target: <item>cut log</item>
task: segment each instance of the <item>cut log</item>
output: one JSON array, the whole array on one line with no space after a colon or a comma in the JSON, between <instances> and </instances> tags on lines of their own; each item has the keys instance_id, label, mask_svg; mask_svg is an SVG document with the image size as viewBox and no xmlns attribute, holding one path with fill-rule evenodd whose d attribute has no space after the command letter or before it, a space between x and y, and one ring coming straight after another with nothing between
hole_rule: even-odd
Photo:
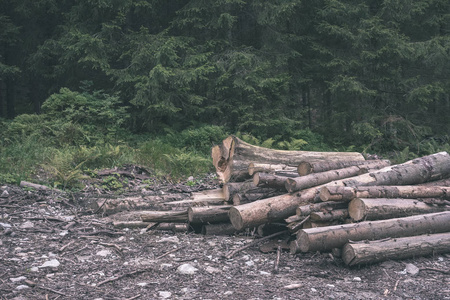
<instances>
[{"instance_id":1,"label":"cut log","mask_svg":"<svg viewBox=\"0 0 450 300\"><path fill-rule=\"evenodd\" d=\"M420 184L422 186L439 186L450 187L450 178L443 178L443 179L431 181Z\"/></svg>"},{"instance_id":2,"label":"cut log","mask_svg":"<svg viewBox=\"0 0 450 300\"><path fill-rule=\"evenodd\" d=\"M141 215L141 220L145 222L161 222L159 223L167 222L172 223L187 222L188 220L188 214L186 210L182 210L184 211L145 211L141 212L140 217Z\"/></svg>"},{"instance_id":3,"label":"cut log","mask_svg":"<svg viewBox=\"0 0 450 300\"><path fill-rule=\"evenodd\" d=\"M330 201L326 202L321 202L313 204L306 205L300 206L296 209L296 215L304 217L312 213L313 212L321 212L319 211L326 212L331 211L335 209L340 209L347 208L348 204L341 202L337 202Z\"/></svg>"},{"instance_id":4,"label":"cut log","mask_svg":"<svg viewBox=\"0 0 450 300\"><path fill-rule=\"evenodd\" d=\"M369 160L365 161L358 160L354 161L320 161L316 162L304 161L299 164L297 168L297 171L300 176L304 176L313 173L318 173L327 171L340 169L347 168L353 166L357 166L374 165L379 164L381 168L387 166L391 164L389 160Z\"/></svg>"},{"instance_id":5,"label":"cut log","mask_svg":"<svg viewBox=\"0 0 450 300\"><path fill-rule=\"evenodd\" d=\"M248 167L248 172L250 176L254 176L253 175L258 172L274 174L279 172L282 173L294 173L294 175L297 171L296 167L284 165L285 164L276 164L254 163L250 163Z\"/></svg>"},{"instance_id":6,"label":"cut log","mask_svg":"<svg viewBox=\"0 0 450 300\"><path fill-rule=\"evenodd\" d=\"M228 201L232 201L234 195L238 193L243 193L245 192L256 188L252 180L247 180L249 181L239 182L228 182L224 184L222 189L223 191L224 198Z\"/></svg>"},{"instance_id":7,"label":"cut log","mask_svg":"<svg viewBox=\"0 0 450 300\"><path fill-rule=\"evenodd\" d=\"M311 174L304 176L293 178L286 178L286 190L291 193L297 191L307 188L327 183L336 180L350 177L366 173L370 170L372 171L389 165L389 163L385 161L376 161L372 163L367 163L362 166L353 166L345 168L316 173Z\"/></svg>"},{"instance_id":8,"label":"cut log","mask_svg":"<svg viewBox=\"0 0 450 300\"><path fill-rule=\"evenodd\" d=\"M313 222L327 222L337 220L345 220L349 215L349 211L346 209L336 209L328 212L312 212L311 215L310 220Z\"/></svg>"},{"instance_id":9,"label":"cut log","mask_svg":"<svg viewBox=\"0 0 450 300\"><path fill-rule=\"evenodd\" d=\"M377 220L410 216L414 215L434 213L435 212L450 210L450 207L444 206L437 206L429 205L417 199L389 198L355 198L349 203L348 210L350 216L354 221L369 220Z\"/></svg>"},{"instance_id":10,"label":"cut log","mask_svg":"<svg viewBox=\"0 0 450 300\"><path fill-rule=\"evenodd\" d=\"M32 188L36 190L45 190L43 191L51 190L55 191L63 193L62 192L64 191L55 188L51 188L47 186L33 183L25 181L21 181L20 183L20 187L23 187Z\"/></svg>"},{"instance_id":11,"label":"cut log","mask_svg":"<svg viewBox=\"0 0 450 300\"><path fill-rule=\"evenodd\" d=\"M368 243L347 243L342 250L342 258L345 264L351 266L366 264L370 264L386 260L395 259L393 260L432 255L450 252L450 232L445 233L407 237L377 241L372 241Z\"/></svg>"},{"instance_id":12,"label":"cut log","mask_svg":"<svg viewBox=\"0 0 450 300\"><path fill-rule=\"evenodd\" d=\"M253 183L255 186L268 188L272 188L286 191L285 187L285 183L286 181L289 177L282 176L266 173L255 173L253 177Z\"/></svg>"},{"instance_id":13,"label":"cut log","mask_svg":"<svg viewBox=\"0 0 450 300\"><path fill-rule=\"evenodd\" d=\"M91 207L96 213L100 213L104 215L109 215L120 212L124 211L145 210L159 208L164 200L164 198L160 196L147 196L145 197L132 197L112 199L100 199L91 203Z\"/></svg>"},{"instance_id":14,"label":"cut log","mask_svg":"<svg viewBox=\"0 0 450 300\"><path fill-rule=\"evenodd\" d=\"M248 167L250 163L279 164L283 164L296 167L302 161L308 161L327 160L331 161L352 160L363 161L364 157L360 153L352 152L322 152L300 151L294 151L276 150L255 146L245 142L234 136L229 136L218 146L213 147L212 154L213 164L219 177L223 182L234 181L242 177L242 174L248 174Z\"/></svg>"},{"instance_id":15,"label":"cut log","mask_svg":"<svg viewBox=\"0 0 450 300\"><path fill-rule=\"evenodd\" d=\"M201 224L216 223L229 222L228 212L231 207L230 205L224 205L222 206L198 207L192 207L188 208L188 219L190 223L203 223Z\"/></svg>"},{"instance_id":16,"label":"cut log","mask_svg":"<svg viewBox=\"0 0 450 300\"><path fill-rule=\"evenodd\" d=\"M434 198L450 199L450 188L441 186L421 186L416 185L412 186L369 186L347 187L338 186L326 187L321 188L320 193L320 199L323 201L343 201L347 202L355 198Z\"/></svg>"},{"instance_id":17,"label":"cut log","mask_svg":"<svg viewBox=\"0 0 450 300\"><path fill-rule=\"evenodd\" d=\"M233 207L230 210L230 220L236 229L240 230L246 227L254 227L267 222L271 222L284 219L294 214L297 207L303 205L313 202L319 191L324 186L358 186L381 185L403 185L414 184L450 175L450 155L446 152L441 152L435 154L412 160L402 164L387 167L380 170L349 178L336 181L319 186L307 189L291 194L287 194L269 198Z\"/></svg>"},{"instance_id":18,"label":"cut log","mask_svg":"<svg viewBox=\"0 0 450 300\"><path fill-rule=\"evenodd\" d=\"M340 248L350 241L374 240L378 240L386 238L393 238L409 236L413 236L430 233L450 232L450 212L440 212L431 214L413 216L402 218L383 220L331 226L320 228L303 229L298 231L297 236L297 243L291 244L291 253L294 254L299 252L318 251L328 251L334 248Z\"/></svg>"},{"instance_id":19,"label":"cut log","mask_svg":"<svg viewBox=\"0 0 450 300\"><path fill-rule=\"evenodd\" d=\"M208 224L203 226L201 231L203 235L219 235L223 236L224 235L232 235L238 232L231 223L220 223L218 224Z\"/></svg>"},{"instance_id":20,"label":"cut log","mask_svg":"<svg viewBox=\"0 0 450 300\"><path fill-rule=\"evenodd\" d=\"M241 194L235 194L233 197L233 205L235 206L244 204L271 197L277 196L281 194L283 194L278 191L274 190L271 189L271 191L264 193L258 193L248 192Z\"/></svg>"}]
</instances>

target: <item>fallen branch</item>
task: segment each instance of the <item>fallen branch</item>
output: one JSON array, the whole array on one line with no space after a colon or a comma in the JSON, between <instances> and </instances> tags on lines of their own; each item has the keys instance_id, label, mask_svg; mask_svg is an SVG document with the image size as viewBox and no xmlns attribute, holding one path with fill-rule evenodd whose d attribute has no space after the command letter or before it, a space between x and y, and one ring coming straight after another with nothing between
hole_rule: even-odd
<instances>
[{"instance_id":1,"label":"fallen branch","mask_svg":"<svg viewBox=\"0 0 450 300\"><path fill-rule=\"evenodd\" d=\"M261 242L272 238L283 234L289 232L286 230L284 231L278 232L268 236L255 240L254 241L249 243L244 246L237 249L231 251L226 254L225 257L228 259L232 258L233 256L239 252L258 244L259 243Z\"/></svg>"}]
</instances>

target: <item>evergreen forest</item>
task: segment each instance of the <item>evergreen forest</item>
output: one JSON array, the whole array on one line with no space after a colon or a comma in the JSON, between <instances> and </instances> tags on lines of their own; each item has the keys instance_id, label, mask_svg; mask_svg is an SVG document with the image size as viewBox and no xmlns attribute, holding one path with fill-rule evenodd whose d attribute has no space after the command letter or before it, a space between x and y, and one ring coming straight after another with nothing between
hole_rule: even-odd
<instances>
[{"instance_id":1,"label":"evergreen forest","mask_svg":"<svg viewBox=\"0 0 450 300\"><path fill-rule=\"evenodd\" d=\"M400 161L435 152L450 150L450 0L210 0L1 0L0 8L0 183L14 183L44 173L52 176L40 179L62 188L75 187L80 178L96 168L116 166L127 163L146 165L176 177L211 171L210 148L229 134L235 134L254 144L281 149L325 151L356 151L373 154Z\"/></svg>"}]
</instances>

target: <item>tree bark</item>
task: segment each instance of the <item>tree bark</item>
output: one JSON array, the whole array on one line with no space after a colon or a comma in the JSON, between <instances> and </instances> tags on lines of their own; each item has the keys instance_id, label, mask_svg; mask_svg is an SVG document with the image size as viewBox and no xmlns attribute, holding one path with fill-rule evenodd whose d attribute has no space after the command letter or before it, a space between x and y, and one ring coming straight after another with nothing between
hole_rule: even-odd
<instances>
[{"instance_id":1,"label":"tree bark","mask_svg":"<svg viewBox=\"0 0 450 300\"><path fill-rule=\"evenodd\" d=\"M359 153L353 152L322 152L300 151L294 151L276 150L255 146L245 142L234 136L229 136L219 146L213 147L212 152L213 164L219 177L223 182L234 181L242 177L242 173L248 174L248 167L250 163L279 164L283 164L296 167L301 161L306 161L329 160L333 161L350 160L359 160L363 161L364 157Z\"/></svg>"},{"instance_id":2,"label":"tree bark","mask_svg":"<svg viewBox=\"0 0 450 300\"><path fill-rule=\"evenodd\" d=\"M353 166L360 166L362 167L368 165L374 165L379 164L380 168L391 165L390 161L386 160L371 160L365 161L358 160L354 161L324 161L314 162L304 161L299 164L297 168L297 171L300 176L308 175L314 173L318 173L327 171L340 169L347 168Z\"/></svg>"},{"instance_id":3,"label":"tree bark","mask_svg":"<svg viewBox=\"0 0 450 300\"><path fill-rule=\"evenodd\" d=\"M342 250L342 258L345 264L351 266L366 264L370 264L386 260L395 259L402 259L422 256L433 255L450 252L450 232L445 233L398 238L380 241L372 241L368 243L347 243Z\"/></svg>"},{"instance_id":4,"label":"tree bark","mask_svg":"<svg viewBox=\"0 0 450 300\"><path fill-rule=\"evenodd\" d=\"M259 172L253 175L253 184L256 186L261 187L272 188L286 191L285 184L286 180L290 177L280 176L276 175L267 173L261 173Z\"/></svg>"},{"instance_id":5,"label":"tree bark","mask_svg":"<svg viewBox=\"0 0 450 300\"><path fill-rule=\"evenodd\" d=\"M141 215L141 220L145 222L165 222L172 223L187 222L188 220L188 215L187 211L182 210L184 211L145 211L141 212L140 217Z\"/></svg>"},{"instance_id":6,"label":"tree bark","mask_svg":"<svg viewBox=\"0 0 450 300\"><path fill-rule=\"evenodd\" d=\"M345 220L349 215L349 211L346 209L337 209L326 212L321 212L323 211L317 212L312 212L311 215L310 220L313 222L327 222L337 220Z\"/></svg>"},{"instance_id":7,"label":"tree bark","mask_svg":"<svg viewBox=\"0 0 450 300\"><path fill-rule=\"evenodd\" d=\"M440 233L450 231L450 211L430 214L413 216L409 217L384 220L332 226L299 230L297 234L297 243L293 243L291 249L292 254L300 252L317 251L328 251L334 248L338 248L343 247L348 241L377 240L387 238L393 238L409 236L413 236L430 233Z\"/></svg>"},{"instance_id":8,"label":"tree bark","mask_svg":"<svg viewBox=\"0 0 450 300\"><path fill-rule=\"evenodd\" d=\"M325 211L327 212L331 211L335 209L340 209L347 208L348 204L341 202L337 202L330 201L326 202L321 202L313 204L306 205L300 206L296 209L296 215L301 216L306 216L312 213L313 212Z\"/></svg>"},{"instance_id":9,"label":"tree bark","mask_svg":"<svg viewBox=\"0 0 450 300\"><path fill-rule=\"evenodd\" d=\"M242 193L256 188L252 180L247 180L249 181L239 182L228 182L224 184L222 190L223 190L223 194L226 201L230 201L232 200L234 195L238 193Z\"/></svg>"},{"instance_id":10,"label":"tree bark","mask_svg":"<svg viewBox=\"0 0 450 300\"><path fill-rule=\"evenodd\" d=\"M228 212L231 207L230 205L223 205L221 206L199 207L192 207L188 208L188 219L190 223L216 223L229 222Z\"/></svg>"},{"instance_id":11,"label":"tree bark","mask_svg":"<svg viewBox=\"0 0 450 300\"><path fill-rule=\"evenodd\" d=\"M429 205L417 199L389 198L355 198L349 203L348 210L350 216L354 221L369 220L374 220L394 218L405 217L414 215L434 213L435 212L450 210L450 207L446 206L437 206Z\"/></svg>"},{"instance_id":12,"label":"tree bark","mask_svg":"<svg viewBox=\"0 0 450 300\"><path fill-rule=\"evenodd\" d=\"M386 164L378 163L373 164L367 164L363 166L353 166L341 169L334 170L311 174L294 178L286 178L285 183L286 190L290 193L312 187L324 184L332 181L346 178L351 177L362 174L367 173L369 168L373 169L381 167L386 166Z\"/></svg>"},{"instance_id":13,"label":"tree bark","mask_svg":"<svg viewBox=\"0 0 450 300\"><path fill-rule=\"evenodd\" d=\"M347 187L338 186L326 187L321 188L320 193L320 199L323 201L343 201L347 202L355 198L437 198L450 199L450 187L440 186L421 186L415 185L413 186L369 186Z\"/></svg>"}]
</instances>

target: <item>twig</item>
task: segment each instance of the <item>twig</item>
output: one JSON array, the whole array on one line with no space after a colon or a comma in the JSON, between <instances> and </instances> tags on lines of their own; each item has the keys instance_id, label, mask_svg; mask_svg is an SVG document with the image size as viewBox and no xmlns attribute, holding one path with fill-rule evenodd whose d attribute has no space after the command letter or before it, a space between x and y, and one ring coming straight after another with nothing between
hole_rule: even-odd
<instances>
[{"instance_id":1,"label":"twig","mask_svg":"<svg viewBox=\"0 0 450 300\"><path fill-rule=\"evenodd\" d=\"M400 280L397 280L394 286L393 291L395 292L396 291Z\"/></svg>"},{"instance_id":2,"label":"twig","mask_svg":"<svg viewBox=\"0 0 450 300\"><path fill-rule=\"evenodd\" d=\"M261 242L272 238L286 233L289 232L286 230L284 231L278 232L268 236L261 238L250 243L240 248L228 252L225 256L225 257L229 259L233 257L236 254L241 251L251 247Z\"/></svg>"},{"instance_id":3,"label":"twig","mask_svg":"<svg viewBox=\"0 0 450 300\"><path fill-rule=\"evenodd\" d=\"M62 252L69 246L72 245L75 241L72 241L63 246L57 251Z\"/></svg>"},{"instance_id":4,"label":"twig","mask_svg":"<svg viewBox=\"0 0 450 300\"><path fill-rule=\"evenodd\" d=\"M156 259L160 259L170 254L182 249L186 247L187 246L182 246L184 247L180 247L169 251L157 257L156 258Z\"/></svg>"},{"instance_id":5,"label":"twig","mask_svg":"<svg viewBox=\"0 0 450 300\"><path fill-rule=\"evenodd\" d=\"M42 286L36 285L36 287L41 289L49 291L55 293L59 295L65 296L67 295L63 293L58 291L54 290L53 289Z\"/></svg>"},{"instance_id":6,"label":"twig","mask_svg":"<svg viewBox=\"0 0 450 300\"><path fill-rule=\"evenodd\" d=\"M136 270L132 272L126 273L122 275L111 278L103 281L97 284L97 288L98 287L104 284L118 280L124 277L133 275L145 272L152 270L152 271L155 269L151 268L147 268L147 269L140 270Z\"/></svg>"},{"instance_id":7,"label":"twig","mask_svg":"<svg viewBox=\"0 0 450 300\"><path fill-rule=\"evenodd\" d=\"M93 212L93 214L97 214L100 210L101 209L102 209L105 204L106 206L106 202L107 203L109 199L107 199L102 203L103 204L99 206L97 210Z\"/></svg>"},{"instance_id":8,"label":"twig","mask_svg":"<svg viewBox=\"0 0 450 300\"><path fill-rule=\"evenodd\" d=\"M295 232L299 230L304 223L310 219L310 215L309 215L306 217L301 221L297 223L291 227L290 226L290 231L293 232Z\"/></svg>"},{"instance_id":9,"label":"twig","mask_svg":"<svg viewBox=\"0 0 450 300\"><path fill-rule=\"evenodd\" d=\"M124 299L127 300L133 300L138 298L141 297L141 294L139 294L135 296L130 298Z\"/></svg>"},{"instance_id":10,"label":"twig","mask_svg":"<svg viewBox=\"0 0 450 300\"><path fill-rule=\"evenodd\" d=\"M114 244L100 242L99 244L107 247L112 247L118 252L120 256L123 256L122 250L118 245Z\"/></svg>"},{"instance_id":11,"label":"twig","mask_svg":"<svg viewBox=\"0 0 450 300\"><path fill-rule=\"evenodd\" d=\"M428 267L424 268L421 268L418 270L423 271L432 271L439 272L445 274L450 274L450 270L445 270L433 268L429 268Z\"/></svg>"},{"instance_id":12,"label":"twig","mask_svg":"<svg viewBox=\"0 0 450 300\"><path fill-rule=\"evenodd\" d=\"M273 273L274 274L278 274L279 269L279 265L281 256L281 244L279 244L277 248L277 255L274 266Z\"/></svg>"}]
</instances>

